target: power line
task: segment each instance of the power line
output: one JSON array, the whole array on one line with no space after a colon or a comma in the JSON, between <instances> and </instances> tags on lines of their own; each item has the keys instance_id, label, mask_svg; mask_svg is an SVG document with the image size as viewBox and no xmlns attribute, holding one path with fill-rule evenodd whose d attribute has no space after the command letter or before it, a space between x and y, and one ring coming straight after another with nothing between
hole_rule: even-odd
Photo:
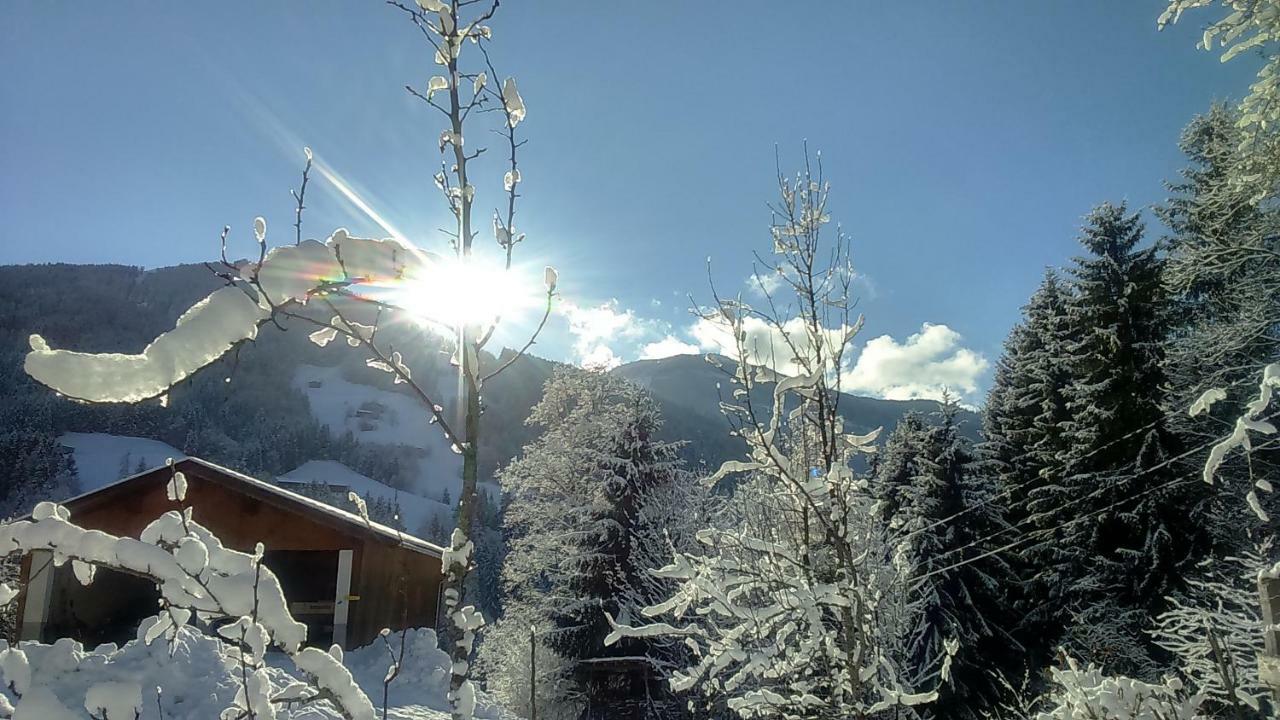
<instances>
[{"instance_id":1,"label":"power line","mask_svg":"<svg viewBox=\"0 0 1280 720\"><path fill-rule=\"evenodd\" d=\"M1022 489L1044 480L1038 476L1026 480L944 518L934 521L923 527L913 530L898 538L898 542L904 542L917 535L952 521L968 513L1009 496ZM1140 433L1149 430L1159 424L1173 419L1181 415L1181 410L1160 417L1148 424L1123 435L1103 445L1076 459L1078 461L1084 460ZM1242 379L1225 387L1232 388L1238 385L1254 383L1253 379ZM1202 450L1221 441L1221 437L1216 437L1211 441L1197 450ZM1190 453L1185 453L1172 460L1177 460ZM1155 466L1147 471L1157 469L1162 466ZM1127 480L1133 480L1136 476L1130 476Z\"/></svg>"},{"instance_id":2,"label":"power line","mask_svg":"<svg viewBox=\"0 0 1280 720\"><path fill-rule=\"evenodd\" d=\"M1181 454L1168 459L1158 464L1100 487L1088 494L1068 501L1051 512L1054 514L1059 513L1072 505L1088 500L1108 491L1112 490L1122 484L1129 483L1147 474L1154 472L1188 456L1203 451L1211 445L1221 442L1221 438L1217 438L1204 444L1188 450ZM983 537L979 538L964 546L947 551L937 556L940 558L963 550L1019 528L1023 525L1049 513L1041 513L1028 517L1016 523ZM1263 419L1269 419L1280 414L1276 413ZM1258 448L1264 447L1270 443L1265 443ZM1136 499L1141 494L1129 499Z\"/></svg>"},{"instance_id":3,"label":"power line","mask_svg":"<svg viewBox=\"0 0 1280 720\"><path fill-rule=\"evenodd\" d=\"M1014 541L1003 546L947 566L933 570L915 580L919 581L958 568L975 561L998 554L1036 537L1070 526L1111 510L1151 493L1182 483L1198 481L1198 476L1195 473L1174 478L1169 481L1145 490L1073 519L1053 528L1032 531ZM961 547L948 551L937 556L941 558L987 541L1018 527L1019 523L990 534ZM1172 461L1183 456L1179 456L1126 479L1131 480L1141 475L1158 469ZM1256 450L1278 443L1280 438L1255 446ZM1094 494L1072 501L1090 498Z\"/></svg>"}]
</instances>

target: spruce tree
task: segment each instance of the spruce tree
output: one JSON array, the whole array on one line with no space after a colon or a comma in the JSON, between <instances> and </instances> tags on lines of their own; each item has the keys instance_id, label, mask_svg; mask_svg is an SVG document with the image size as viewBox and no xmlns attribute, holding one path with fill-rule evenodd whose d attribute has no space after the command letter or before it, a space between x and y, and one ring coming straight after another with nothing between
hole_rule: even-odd
<instances>
[{"instance_id":1,"label":"spruce tree","mask_svg":"<svg viewBox=\"0 0 1280 720\"><path fill-rule=\"evenodd\" d=\"M1027 508L1030 491L1038 478L1051 473L1060 459L1061 441L1060 425L1068 418L1064 394L1071 377L1066 348L1068 328L1066 309L1069 294L1055 271L1047 269L1041 284L1023 309L1023 319L1008 336L983 413L983 442L980 449L981 460L987 472L1008 495L1011 508L1018 514L1010 518L1020 520L1030 515Z\"/></svg>"},{"instance_id":2,"label":"spruce tree","mask_svg":"<svg viewBox=\"0 0 1280 720\"><path fill-rule=\"evenodd\" d=\"M1070 615L1064 641L1078 655L1102 664L1109 671L1149 677L1159 668L1143 626L1178 582L1180 569L1203 553L1204 533L1196 508L1201 489L1192 482L1176 482L1176 469L1167 461L1179 453L1178 442L1168 429L1163 404L1166 386L1163 346L1168 330L1168 304L1163 285L1163 260L1154 246L1142 246L1143 227L1137 215L1109 202L1093 210L1080 238L1088 255L1076 258L1070 271L1072 291L1068 304L1069 341L1065 345L1072 380L1064 394L1070 419L1061 424L1064 446L1043 483L1032 492L1033 521L1039 530L1036 540L1039 585L1059 589L1050 599L1051 611Z\"/></svg>"},{"instance_id":3,"label":"spruce tree","mask_svg":"<svg viewBox=\"0 0 1280 720\"><path fill-rule=\"evenodd\" d=\"M1063 590L1055 583L1044 583L1039 571L1044 549L1036 543L1036 532L1045 528L1034 519L1033 493L1061 473L1058 464L1062 447L1062 426L1068 418L1064 394L1071 374L1065 347L1068 337L1066 304L1069 294L1056 272L1046 269L1044 280L1023 309L1023 319L1009 334L983 412L983 441L978 449L978 466L999 498L1009 527L1002 539L1006 542L1027 541L1009 557L1018 579L1008 586L1008 602L1012 612L1011 630L1025 648L1031 665L1040 666L1052 652L1051 641L1059 626L1051 600Z\"/></svg>"},{"instance_id":4,"label":"spruce tree","mask_svg":"<svg viewBox=\"0 0 1280 720\"><path fill-rule=\"evenodd\" d=\"M959 649L952 660L950 682L943 684L938 700L924 709L927 716L942 718L976 718L994 703L1000 692L995 671L1021 670L1019 645L1005 629L1011 618L1007 593L1016 580L1013 568L1003 553L986 554L1005 541L1000 535L1006 528L993 482L979 473L971 445L959 433L956 423L957 406L948 399L943 404L940 424L928 428L916 423L900 425L894 437L912 434L913 438L900 437L900 446L913 448L915 455L908 464L915 469L901 509L904 548L913 561L910 581L914 621L904 642L917 688L933 685L947 641L959 641Z\"/></svg>"},{"instance_id":5,"label":"spruce tree","mask_svg":"<svg viewBox=\"0 0 1280 720\"><path fill-rule=\"evenodd\" d=\"M872 476L875 511L878 520L889 529L891 535L902 532L904 506L909 503L914 479L918 473L919 458L922 453L926 427L923 419L918 413L910 412L901 418L886 442L883 451L876 456L876 467Z\"/></svg>"},{"instance_id":6,"label":"spruce tree","mask_svg":"<svg viewBox=\"0 0 1280 720\"><path fill-rule=\"evenodd\" d=\"M508 496L503 522L510 548L502 570L505 613L538 626L540 644L556 656L561 675L553 681L541 677L539 693L550 704L583 706L581 718L663 717L681 712L656 669L670 657L675 642L632 639L607 647L602 642L611 629L609 617L624 623L639 622L638 609L660 599L666 586L650 573L669 562L672 544L686 545L691 534L681 529L680 512L689 528L699 521L685 496L697 486L678 460L678 445L655 439L662 422L654 401L641 388L613 375L559 368L546 383L544 397L531 414L529 423L543 427L544 433L499 474ZM492 655L510 653L512 649L494 646L485 662L500 668L505 661ZM528 633L517 632L509 639L527 650Z\"/></svg>"}]
</instances>

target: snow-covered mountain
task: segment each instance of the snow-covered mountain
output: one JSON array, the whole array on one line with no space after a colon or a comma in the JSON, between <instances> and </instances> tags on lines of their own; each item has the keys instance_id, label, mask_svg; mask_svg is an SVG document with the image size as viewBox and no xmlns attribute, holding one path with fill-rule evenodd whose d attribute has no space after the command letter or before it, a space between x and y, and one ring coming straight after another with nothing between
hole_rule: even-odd
<instances>
[{"instance_id":1,"label":"snow-covered mountain","mask_svg":"<svg viewBox=\"0 0 1280 720\"><path fill-rule=\"evenodd\" d=\"M269 480L306 466L309 461L332 461L373 482L439 503L450 504L458 497L460 462L409 392L388 382L386 374L367 368L358 353L338 344L320 350L307 341L306 328L266 328L254 342L173 390L166 407L156 403L131 406L99 406L70 403L31 381L20 369L30 333L40 333L59 346L82 350L136 352L220 281L199 265L144 270L121 266L0 266L0 380L7 392L0 399L0 468L14 468L4 489L27 481L17 469L57 465L31 462L32 454L55 452L60 445L71 447L81 487L92 489L144 464L160 464L169 455L192 454ZM666 439L689 441L684 453L690 461L713 467L741 452L739 441L729 437L719 412L717 382L727 387L723 373L697 355L627 363L613 371L648 388L663 406ZM488 478L538 432L523 423L556 363L526 356L486 386L481 446L481 473ZM398 326L388 330L418 380L446 407L452 406L456 379L442 340L418 328ZM840 404L851 429L891 428L907 411L933 412L938 406L930 401L892 401L846 396ZM973 435L977 425L973 415L962 418Z\"/></svg>"},{"instance_id":2,"label":"snow-covered mountain","mask_svg":"<svg viewBox=\"0 0 1280 720\"><path fill-rule=\"evenodd\" d=\"M442 433L430 424L428 415L415 399L401 393L344 379L341 367L323 367L301 364L294 371L294 386L306 396L313 417L332 432L352 434L359 442L414 448L419 459L405 489L441 502L458 497L461 483L461 456L453 452ZM452 403L452 397L441 399Z\"/></svg>"}]
</instances>

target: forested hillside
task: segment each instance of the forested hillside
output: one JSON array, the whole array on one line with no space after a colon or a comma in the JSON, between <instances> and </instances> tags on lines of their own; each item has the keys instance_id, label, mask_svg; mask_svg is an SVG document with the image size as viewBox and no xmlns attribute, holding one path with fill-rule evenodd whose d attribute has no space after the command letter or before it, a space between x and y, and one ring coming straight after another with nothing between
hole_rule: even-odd
<instances>
[{"instance_id":1,"label":"forested hillside","mask_svg":"<svg viewBox=\"0 0 1280 720\"><path fill-rule=\"evenodd\" d=\"M386 405L383 393L400 391L353 352L314 353L305 328L294 328L287 319L265 329L256 340L211 368L174 388L165 403L92 405L71 402L36 384L21 369L30 334L37 333L60 346L95 352L139 352L153 337L172 327L180 314L222 282L203 264L147 270L122 266L56 265L0 267L0 375L7 390L0 404L0 506L7 515L26 510L40 498L63 495L74 489L67 457L56 439L65 432L102 433L160 440L180 450L263 478L274 478L310 460L337 460L371 478L438 499L451 481L416 483L434 471L456 477L458 464L426 429L416 441L397 431L391 441L355 416L365 402ZM693 465L713 468L742 451L741 441L729 437L716 410L716 384L726 376L697 355L627 364L613 371L649 389L668 418L662 437L682 443L680 454ZM485 441L480 457L483 476L489 478L535 436L525 423L556 363L525 354L486 388ZM388 329L418 378L451 405L455 371L447 364L449 341L417 328L397 326ZM928 401L901 402L849 397L844 410L853 427L891 426L905 411L934 412L938 405ZM308 403L308 393L332 399L334 387L307 387L304 368L329 363L351 394L327 415ZM405 430L417 416L397 419ZM49 482L58 484L58 490L38 485ZM458 498L455 482L448 495Z\"/></svg>"}]
</instances>

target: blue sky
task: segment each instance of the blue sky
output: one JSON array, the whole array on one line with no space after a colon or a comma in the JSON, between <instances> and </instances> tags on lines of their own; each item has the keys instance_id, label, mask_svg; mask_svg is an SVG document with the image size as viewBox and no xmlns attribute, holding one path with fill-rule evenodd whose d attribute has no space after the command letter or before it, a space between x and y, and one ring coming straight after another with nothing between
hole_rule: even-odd
<instances>
[{"instance_id":1,"label":"blue sky","mask_svg":"<svg viewBox=\"0 0 1280 720\"><path fill-rule=\"evenodd\" d=\"M753 250L766 251L776 145L786 168L801 162L802 142L822 151L832 190L832 214L853 236L867 326L862 392L901 397L969 383L976 401L1005 334L1046 267L1073 256L1079 219L1102 200L1125 200L1138 209L1164 198L1163 184L1182 164L1176 145L1180 129L1214 100L1240 97L1256 67L1249 58L1221 66L1215 55L1194 49L1203 16L1157 33L1160 0L1061 2L616 2L507 0L493 24L499 70L516 76L529 109L523 153L525 260L560 267L566 311L537 351L555 358L610 357L625 360L697 343L687 298L706 299L706 257L721 288L742 287ZM444 210L431 185L440 121L402 89L433 74L430 51L398 12L378 2L69 3L14 0L0 7L0 215L6 224L0 263L109 262L155 266L210 259L222 225L232 224L242 256L251 252L250 220L264 214L278 242L287 242L302 145L309 145L395 227L424 246L440 249ZM336 226L378 235L376 225L317 178L310 194L306 232L322 238ZM486 165L489 184L479 186L481 208L497 203L501 171Z\"/></svg>"}]
</instances>

